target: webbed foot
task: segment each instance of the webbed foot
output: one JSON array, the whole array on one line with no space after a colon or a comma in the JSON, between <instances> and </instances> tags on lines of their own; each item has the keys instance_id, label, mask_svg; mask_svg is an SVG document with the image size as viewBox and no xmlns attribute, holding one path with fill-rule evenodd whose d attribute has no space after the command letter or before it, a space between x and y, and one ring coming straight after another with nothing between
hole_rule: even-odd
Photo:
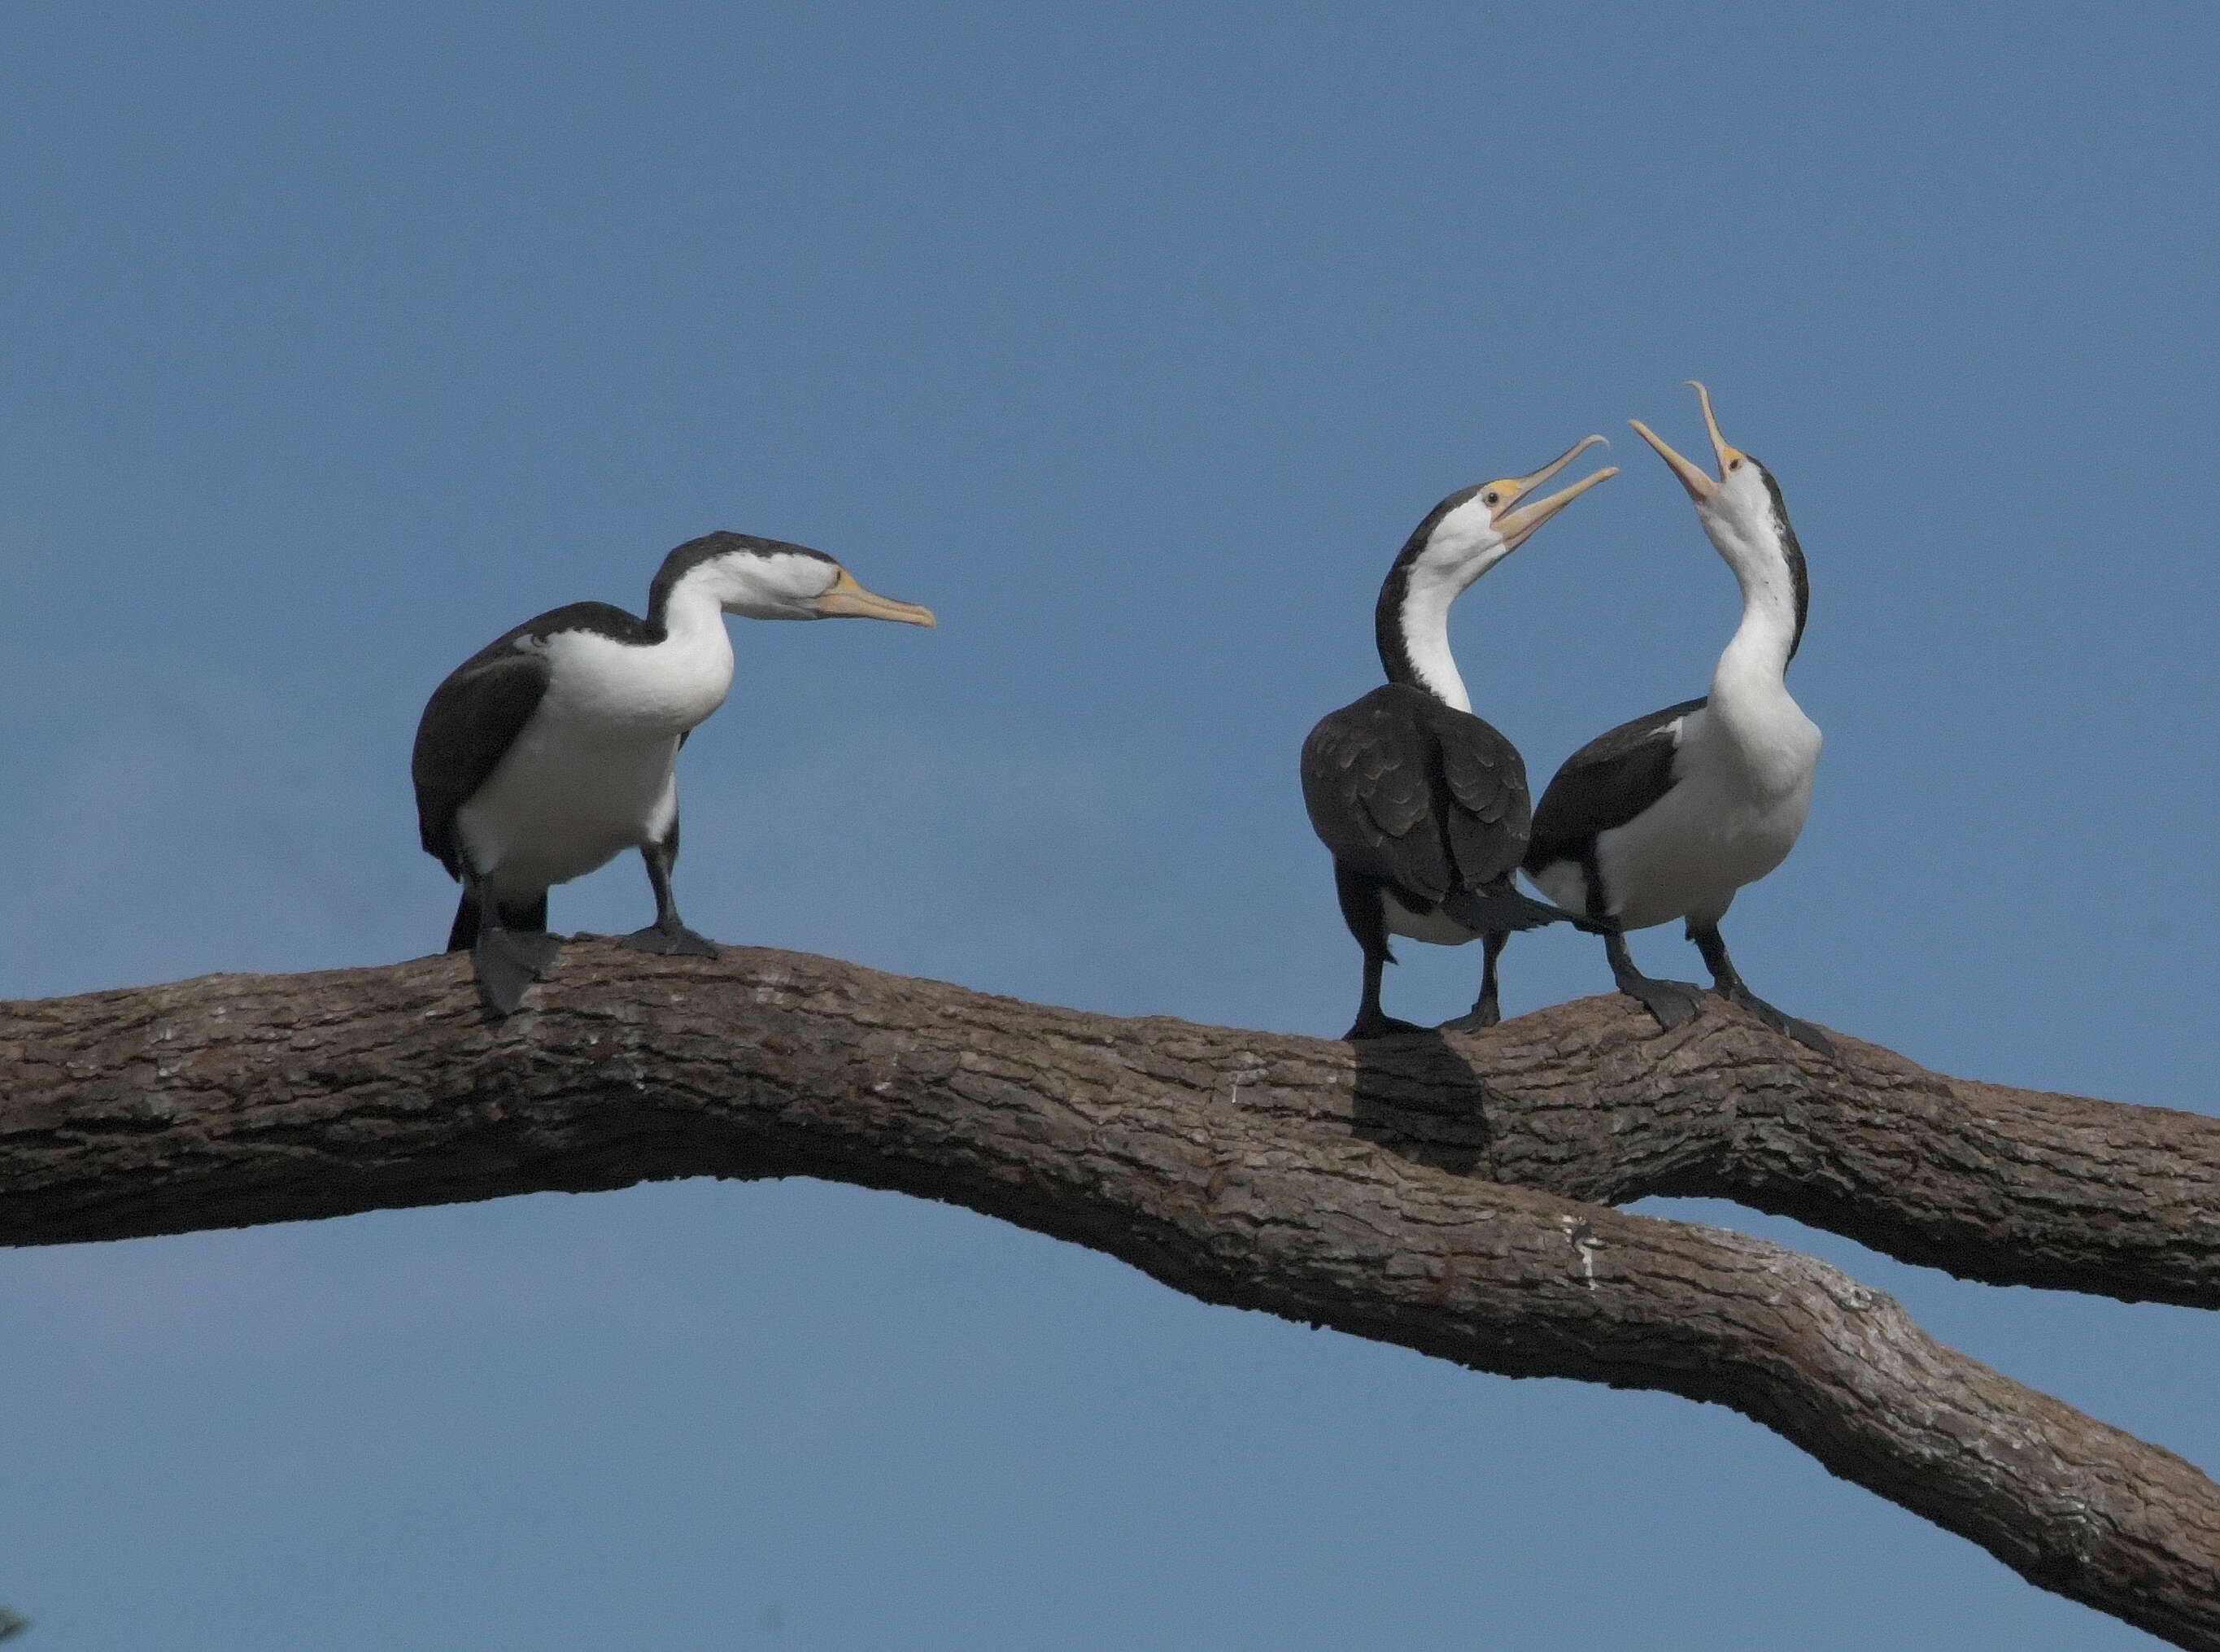
<instances>
[{"instance_id":1,"label":"webbed foot","mask_svg":"<svg viewBox=\"0 0 2220 1652\"><path fill-rule=\"evenodd\" d=\"M714 959L722 956L719 945L681 924L667 928L653 925L620 938L620 944L633 950L661 956L695 957Z\"/></svg>"},{"instance_id":2,"label":"webbed foot","mask_svg":"<svg viewBox=\"0 0 2220 1652\"><path fill-rule=\"evenodd\" d=\"M1700 1007L1700 989L1690 983L1633 974L1618 976L1617 983L1620 991L1644 1004L1664 1030L1671 1030L1694 1018Z\"/></svg>"},{"instance_id":3,"label":"webbed foot","mask_svg":"<svg viewBox=\"0 0 2220 1652\"><path fill-rule=\"evenodd\" d=\"M1501 1019L1499 1005L1492 1001L1483 1001L1465 1014L1440 1023L1438 1031L1469 1032L1481 1031L1497 1025Z\"/></svg>"},{"instance_id":4,"label":"webbed foot","mask_svg":"<svg viewBox=\"0 0 2220 1652\"><path fill-rule=\"evenodd\" d=\"M471 951L475 973L485 1001L496 1013L505 1016L515 1012L521 1006L524 992L560 955L562 938L542 931L514 931L502 928L483 929Z\"/></svg>"},{"instance_id":5,"label":"webbed foot","mask_svg":"<svg viewBox=\"0 0 2220 1652\"><path fill-rule=\"evenodd\" d=\"M1834 1057L1837 1053L1828 1037L1813 1024L1787 1014L1743 987L1720 992L1719 995L1748 1010L1773 1031L1787 1036L1825 1056Z\"/></svg>"}]
</instances>

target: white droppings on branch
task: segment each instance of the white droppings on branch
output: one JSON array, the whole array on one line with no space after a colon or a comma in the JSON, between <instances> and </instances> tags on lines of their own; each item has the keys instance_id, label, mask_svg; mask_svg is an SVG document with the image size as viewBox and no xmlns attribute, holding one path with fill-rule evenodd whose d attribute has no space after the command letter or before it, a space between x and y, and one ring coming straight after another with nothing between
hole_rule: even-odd
<instances>
[{"instance_id":1,"label":"white droppings on branch","mask_svg":"<svg viewBox=\"0 0 2220 1652\"><path fill-rule=\"evenodd\" d=\"M1593 1236L1592 1226L1587 1219L1567 1215L1560 1218L1560 1225L1580 1258L1587 1288L1593 1292L1596 1287L1594 1256L1599 1245Z\"/></svg>"}]
</instances>

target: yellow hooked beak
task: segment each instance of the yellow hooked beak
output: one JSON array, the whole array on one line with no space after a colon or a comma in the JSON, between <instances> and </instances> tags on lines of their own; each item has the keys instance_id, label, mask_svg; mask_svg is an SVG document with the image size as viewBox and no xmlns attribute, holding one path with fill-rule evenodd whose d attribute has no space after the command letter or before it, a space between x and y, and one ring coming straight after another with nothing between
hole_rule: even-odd
<instances>
[{"instance_id":1,"label":"yellow hooked beak","mask_svg":"<svg viewBox=\"0 0 2220 1652\"><path fill-rule=\"evenodd\" d=\"M1694 502L1700 505L1718 491L1731 468L1738 468L1747 457L1727 443L1719 429L1706 389L1698 381L1687 381L1697 390L1719 471L1716 481L1689 460L1682 457L1639 421L1630 421L1632 427L1672 469Z\"/></svg>"},{"instance_id":2,"label":"yellow hooked beak","mask_svg":"<svg viewBox=\"0 0 2220 1652\"><path fill-rule=\"evenodd\" d=\"M938 623L931 610L921 606L882 596L866 589L843 567L831 588L816 599L814 606L817 617L857 617L891 620L932 627Z\"/></svg>"},{"instance_id":3,"label":"yellow hooked beak","mask_svg":"<svg viewBox=\"0 0 2220 1652\"><path fill-rule=\"evenodd\" d=\"M1526 477L1488 483L1483 493L1499 496L1491 505L1491 521L1509 552L1514 549L1579 495L1618 474L1616 467L1607 466L1553 495L1521 504L1515 502L1556 475L1591 446L1607 443L1602 436L1593 433L1583 438L1554 461Z\"/></svg>"}]
</instances>

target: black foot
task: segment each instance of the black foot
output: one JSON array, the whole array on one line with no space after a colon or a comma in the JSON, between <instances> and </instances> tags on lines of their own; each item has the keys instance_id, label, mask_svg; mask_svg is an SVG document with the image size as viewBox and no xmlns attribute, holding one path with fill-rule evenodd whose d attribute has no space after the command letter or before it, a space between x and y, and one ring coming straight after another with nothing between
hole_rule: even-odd
<instances>
[{"instance_id":1,"label":"black foot","mask_svg":"<svg viewBox=\"0 0 2220 1652\"><path fill-rule=\"evenodd\" d=\"M483 930L471 951L475 972L486 1003L498 1014L508 1015L520 1008L525 989L554 963L561 950L561 938L542 931Z\"/></svg>"},{"instance_id":2,"label":"black foot","mask_svg":"<svg viewBox=\"0 0 2220 1652\"><path fill-rule=\"evenodd\" d=\"M1383 1013L1368 1017L1361 1016L1343 1036L1344 1041L1360 1041L1388 1037L1422 1033L1430 1029Z\"/></svg>"},{"instance_id":3,"label":"black foot","mask_svg":"<svg viewBox=\"0 0 2220 1652\"><path fill-rule=\"evenodd\" d=\"M1620 991L1642 1001L1665 1030L1674 1029L1695 1017L1700 1007L1700 990L1693 984L1638 975L1619 976L1617 983Z\"/></svg>"},{"instance_id":4,"label":"black foot","mask_svg":"<svg viewBox=\"0 0 2220 1652\"><path fill-rule=\"evenodd\" d=\"M1499 1005L1492 1001L1479 1003L1468 1013L1439 1024L1440 1031L1467 1032L1481 1031L1497 1025L1501 1019Z\"/></svg>"},{"instance_id":5,"label":"black foot","mask_svg":"<svg viewBox=\"0 0 2220 1652\"><path fill-rule=\"evenodd\" d=\"M620 938L620 944L634 950L662 956L696 957L714 959L721 956L718 944L681 925L666 929L653 925Z\"/></svg>"},{"instance_id":6,"label":"black foot","mask_svg":"<svg viewBox=\"0 0 2220 1652\"><path fill-rule=\"evenodd\" d=\"M1825 1056L1834 1057L1837 1052L1824 1033L1813 1025L1784 1013L1743 987L1722 992L1718 994L1749 1011L1772 1030L1787 1036Z\"/></svg>"}]
</instances>

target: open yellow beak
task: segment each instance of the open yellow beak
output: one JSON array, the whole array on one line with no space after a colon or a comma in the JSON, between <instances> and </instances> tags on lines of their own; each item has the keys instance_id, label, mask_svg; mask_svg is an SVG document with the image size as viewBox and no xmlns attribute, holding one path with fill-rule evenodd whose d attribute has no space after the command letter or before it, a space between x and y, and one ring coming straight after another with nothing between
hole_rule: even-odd
<instances>
[{"instance_id":1,"label":"open yellow beak","mask_svg":"<svg viewBox=\"0 0 2220 1652\"><path fill-rule=\"evenodd\" d=\"M1719 472L1716 480L1673 449L1638 420L1629 422L1674 471L1694 502L1700 505L1717 491L1726 477L1730 464L1745 457L1726 442L1716 420L1707 390L1698 381L1687 381L1697 390Z\"/></svg>"},{"instance_id":2,"label":"open yellow beak","mask_svg":"<svg viewBox=\"0 0 2220 1652\"><path fill-rule=\"evenodd\" d=\"M1590 446L1606 442L1601 435L1587 435L1552 462L1528 476L1500 484L1506 496L1497 507L1491 521L1504 540L1506 552L1513 550L1573 500L1589 489L1618 474L1616 467L1607 466L1553 495L1512 507L1512 503L1553 477Z\"/></svg>"},{"instance_id":3,"label":"open yellow beak","mask_svg":"<svg viewBox=\"0 0 2220 1652\"><path fill-rule=\"evenodd\" d=\"M921 606L882 596L863 587L845 568L840 570L832 586L815 601L815 610L818 617L857 617L891 620L932 627L938 623L932 611Z\"/></svg>"}]
</instances>

